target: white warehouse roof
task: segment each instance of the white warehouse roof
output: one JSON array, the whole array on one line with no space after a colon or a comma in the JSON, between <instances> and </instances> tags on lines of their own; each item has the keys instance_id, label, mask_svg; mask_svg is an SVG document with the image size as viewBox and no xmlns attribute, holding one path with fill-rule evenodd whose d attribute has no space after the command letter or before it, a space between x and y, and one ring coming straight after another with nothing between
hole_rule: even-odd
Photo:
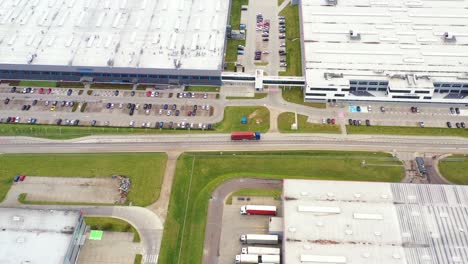
<instances>
[{"instance_id":1,"label":"white warehouse roof","mask_svg":"<svg viewBox=\"0 0 468 264\"><path fill-rule=\"evenodd\" d=\"M0 208L0 263L36 263L61 264L65 262L67 251L74 238L72 233L67 231L73 232L80 218L80 213L76 211L48 210L20 209L16 208Z\"/></svg>"},{"instance_id":2,"label":"white warehouse roof","mask_svg":"<svg viewBox=\"0 0 468 264\"><path fill-rule=\"evenodd\" d=\"M351 79L378 80L391 79L390 74L414 74L422 77L421 88L431 87L424 84L424 75L435 81L442 82L457 82L468 83L468 24L468 0L417 0L413 1L401 0L337 0L334 6L334 0L302 0L302 18L305 64L307 85L317 87L346 86ZM337 74L331 78L324 77L326 73Z\"/></svg>"},{"instance_id":3,"label":"white warehouse roof","mask_svg":"<svg viewBox=\"0 0 468 264\"><path fill-rule=\"evenodd\" d=\"M0 64L62 65L71 66L87 66L92 67L107 66L133 68L190 69L220 70L222 62L229 0L223 0L19 0L0 0Z\"/></svg>"},{"instance_id":4,"label":"white warehouse roof","mask_svg":"<svg viewBox=\"0 0 468 264\"><path fill-rule=\"evenodd\" d=\"M356 264L388 264L465 263L468 258L468 224L466 212L468 212L468 186L446 185L424 185L391 183L297 180L285 179L283 187L284 205L284 233L283 238L284 254L283 259L285 264L314 264L333 263Z\"/></svg>"}]
</instances>

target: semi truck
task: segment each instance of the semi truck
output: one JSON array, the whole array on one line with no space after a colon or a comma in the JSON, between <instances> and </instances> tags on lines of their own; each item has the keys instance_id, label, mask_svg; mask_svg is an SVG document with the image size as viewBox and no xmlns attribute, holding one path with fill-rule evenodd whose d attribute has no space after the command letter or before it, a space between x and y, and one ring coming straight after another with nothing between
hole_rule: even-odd
<instances>
[{"instance_id":1,"label":"semi truck","mask_svg":"<svg viewBox=\"0 0 468 264\"><path fill-rule=\"evenodd\" d=\"M280 255L280 250L279 248L263 247L244 247L241 249L241 253L244 254L249 254L268 255Z\"/></svg>"},{"instance_id":2,"label":"semi truck","mask_svg":"<svg viewBox=\"0 0 468 264\"><path fill-rule=\"evenodd\" d=\"M255 234L254 234L245 234L241 235L240 240L242 244L262 244L273 245L277 245L279 240L278 235Z\"/></svg>"},{"instance_id":3,"label":"semi truck","mask_svg":"<svg viewBox=\"0 0 468 264\"><path fill-rule=\"evenodd\" d=\"M258 205L245 205L240 207L240 214L243 215L265 215L276 216L277 212L277 210L276 206Z\"/></svg>"},{"instance_id":4,"label":"semi truck","mask_svg":"<svg viewBox=\"0 0 468 264\"><path fill-rule=\"evenodd\" d=\"M261 136L260 132L232 132L231 135L231 140L260 140Z\"/></svg>"},{"instance_id":5,"label":"semi truck","mask_svg":"<svg viewBox=\"0 0 468 264\"><path fill-rule=\"evenodd\" d=\"M236 255L235 259L235 263L246 264L271 263L274 264L280 263L280 256L278 255L267 255L247 254L242 254L240 255Z\"/></svg>"}]
</instances>

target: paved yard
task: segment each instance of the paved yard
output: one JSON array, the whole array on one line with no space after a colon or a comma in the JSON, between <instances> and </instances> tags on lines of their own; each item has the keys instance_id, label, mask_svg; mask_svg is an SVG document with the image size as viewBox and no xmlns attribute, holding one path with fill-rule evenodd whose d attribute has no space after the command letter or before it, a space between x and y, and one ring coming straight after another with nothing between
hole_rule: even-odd
<instances>
[{"instance_id":1,"label":"paved yard","mask_svg":"<svg viewBox=\"0 0 468 264\"><path fill-rule=\"evenodd\" d=\"M93 240L89 240L89 231L86 235L86 241L80 252L77 263L80 264L101 264L105 263L120 264L133 264L134 262L135 255L140 253L140 243L132 242L133 238L133 233L121 232L106 232L105 230L101 241Z\"/></svg>"},{"instance_id":2,"label":"paved yard","mask_svg":"<svg viewBox=\"0 0 468 264\"><path fill-rule=\"evenodd\" d=\"M119 199L118 186L119 181L117 179L105 178L73 178L47 177L27 176L25 181L16 183L12 186L9 194L16 195L23 193L27 193L27 201L71 202L94 203L113 203Z\"/></svg>"},{"instance_id":3,"label":"paved yard","mask_svg":"<svg viewBox=\"0 0 468 264\"><path fill-rule=\"evenodd\" d=\"M277 201L270 197L250 197L250 201L237 201L236 197L233 196L232 205L224 205L220 245L220 249L218 263L234 263L235 255L239 255L243 246L240 242L240 235L249 233L260 234L267 234L268 230L269 216L258 216L250 215L252 216L240 215L240 206L247 204L255 204L276 205L280 209L280 201ZM278 212L278 216L283 216L280 210Z\"/></svg>"}]
</instances>

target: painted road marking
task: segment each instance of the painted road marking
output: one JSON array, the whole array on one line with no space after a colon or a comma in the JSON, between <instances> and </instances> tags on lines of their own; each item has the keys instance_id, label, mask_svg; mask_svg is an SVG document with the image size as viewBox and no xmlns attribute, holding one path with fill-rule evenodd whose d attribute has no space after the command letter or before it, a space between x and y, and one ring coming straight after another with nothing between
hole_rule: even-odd
<instances>
[{"instance_id":1,"label":"painted road marking","mask_svg":"<svg viewBox=\"0 0 468 264\"><path fill-rule=\"evenodd\" d=\"M157 263L158 255L153 255L155 254L148 255L148 254L143 256L143 263Z\"/></svg>"}]
</instances>

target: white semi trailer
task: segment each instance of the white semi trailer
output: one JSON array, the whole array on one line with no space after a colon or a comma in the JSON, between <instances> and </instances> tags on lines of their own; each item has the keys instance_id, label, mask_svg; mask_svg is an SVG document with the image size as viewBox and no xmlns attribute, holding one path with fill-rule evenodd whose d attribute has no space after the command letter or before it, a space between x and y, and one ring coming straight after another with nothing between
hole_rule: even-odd
<instances>
[{"instance_id":1,"label":"white semi trailer","mask_svg":"<svg viewBox=\"0 0 468 264\"><path fill-rule=\"evenodd\" d=\"M280 262L280 256L278 255L267 255L247 254L242 254L240 255L236 255L235 260L236 263L243 264L253 264L266 263L279 264Z\"/></svg>"},{"instance_id":2,"label":"white semi trailer","mask_svg":"<svg viewBox=\"0 0 468 264\"><path fill-rule=\"evenodd\" d=\"M277 245L279 240L278 235L274 235L256 234L242 234L240 238L241 243L246 244L260 244L273 245Z\"/></svg>"},{"instance_id":3,"label":"white semi trailer","mask_svg":"<svg viewBox=\"0 0 468 264\"><path fill-rule=\"evenodd\" d=\"M241 249L241 253L244 254L249 254L268 255L280 255L280 250L279 248L263 247L244 247Z\"/></svg>"}]
</instances>

